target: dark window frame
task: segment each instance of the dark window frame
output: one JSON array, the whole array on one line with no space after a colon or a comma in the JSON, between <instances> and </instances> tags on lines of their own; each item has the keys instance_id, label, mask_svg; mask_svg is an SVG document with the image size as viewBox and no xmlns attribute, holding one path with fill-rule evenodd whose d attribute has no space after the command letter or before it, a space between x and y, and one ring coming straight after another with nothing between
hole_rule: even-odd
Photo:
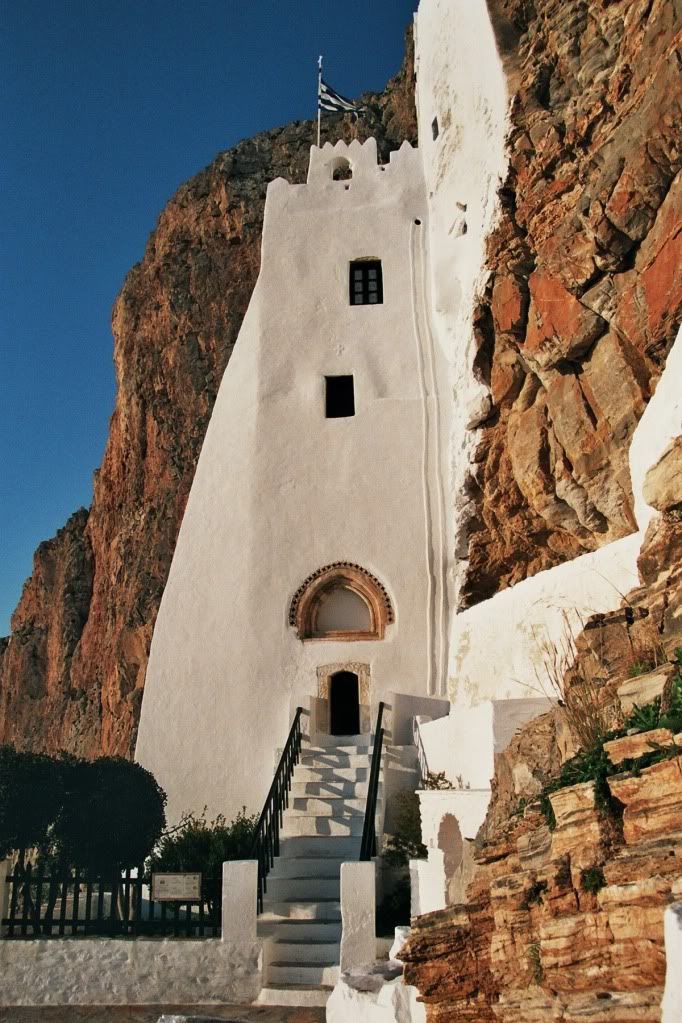
<instances>
[{"instance_id":1,"label":"dark window frame","mask_svg":"<svg viewBox=\"0 0 682 1023\"><path fill-rule=\"evenodd\" d=\"M354 376L350 374L325 376L325 419L348 418L355 416L355 403Z\"/></svg>"},{"instance_id":2,"label":"dark window frame","mask_svg":"<svg viewBox=\"0 0 682 1023\"><path fill-rule=\"evenodd\" d=\"M349 262L349 301L352 306L383 304L383 280L381 260L365 259ZM376 295L375 300L370 297Z\"/></svg>"}]
</instances>

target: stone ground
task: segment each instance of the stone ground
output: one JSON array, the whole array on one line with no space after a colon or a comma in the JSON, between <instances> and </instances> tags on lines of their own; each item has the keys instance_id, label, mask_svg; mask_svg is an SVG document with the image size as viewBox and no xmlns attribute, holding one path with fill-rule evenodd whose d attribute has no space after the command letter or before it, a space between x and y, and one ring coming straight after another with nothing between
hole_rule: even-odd
<instances>
[{"instance_id":1,"label":"stone ground","mask_svg":"<svg viewBox=\"0 0 682 1023\"><path fill-rule=\"evenodd\" d=\"M162 1014L175 1014L202 1018L202 1022L223 1020L227 1023L324 1023L325 1013L324 1008L306 1008L259 1006L223 1006L215 1005L193 1006L44 1006L0 1007L0 1023L156 1023Z\"/></svg>"}]
</instances>

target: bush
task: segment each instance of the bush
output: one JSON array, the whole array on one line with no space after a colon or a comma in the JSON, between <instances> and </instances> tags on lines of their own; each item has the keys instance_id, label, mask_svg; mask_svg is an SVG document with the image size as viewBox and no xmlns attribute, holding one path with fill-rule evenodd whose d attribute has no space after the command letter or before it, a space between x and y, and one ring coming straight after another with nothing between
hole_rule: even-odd
<instances>
[{"instance_id":1,"label":"bush","mask_svg":"<svg viewBox=\"0 0 682 1023\"><path fill-rule=\"evenodd\" d=\"M404 791L397 794L395 800L397 812L394 834L389 838L383 857L388 866L399 867L407 866L410 859L423 858L427 857L427 850L421 839L421 823L419 803L419 799L416 792Z\"/></svg>"},{"instance_id":2,"label":"bush","mask_svg":"<svg viewBox=\"0 0 682 1023\"><path fill-rule=\"evenodd\" d=\"M148 863L149 870L160 872L184 872L201 873L206 877L220 877L223 861L250 858L258 817L247 815L245 806L229 824L225 817L220 815L210 822L206 818L206 807L200 816L191 813L184 816L179 825L162 836Z\"/></svg>"},{"instance_id":3,"label":"bush","mask_svg":"<svg viewBox=\"0 0 682 1023\"><path fill-rule=\"evenodd\" d=\"M399 880L390 894L384 898L377 907L376 916L376 933L380 936L393 935L396 926L409 925L411 921L411 888L409 879L405 878Z\"/></svg>"},{"instance_id":4,"label":"bush","mask_svg":"<svg viewBox=\"0 0 682 1023\"><path fill-rule=\"evenodd\" d=\"M118 757L103 757L91 762L78 761L70 766L65 778L65 794L62 808L52 826L50 834L53 858L60 864L100 873L116 872L142 864L162 835L165 824L165 810L166 796L151 773L139 765Z\"/></svg>"},{"instance_id":5,"label":"bush","mask_svg":"<svg viewBox=\"0 0 682 1023\"><path fill-rule=\"evenodd\" d=\"M607 884L602 867L590 867L582 870L580 881L582 889L587 892L596 894Z\"/></svg>"},{"instance_id":6,"label":"bush","mask_svg":"<svg viewBox=\"0 0 682 1023\"><path fill-rule=\"evenodd\" d=\"M65 777L73 762L66 758L55 759L45 755L19 751L8 745L2 745L0 749L0 859L12 853L34 848L47 848L49 827L58 815L63 805Z\"/></svg>"}]
</instances>

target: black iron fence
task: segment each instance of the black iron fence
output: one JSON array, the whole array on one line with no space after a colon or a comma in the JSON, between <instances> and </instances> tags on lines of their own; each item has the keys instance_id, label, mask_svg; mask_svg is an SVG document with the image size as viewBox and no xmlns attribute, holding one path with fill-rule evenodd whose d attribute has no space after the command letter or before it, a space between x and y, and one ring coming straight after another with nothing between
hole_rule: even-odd
<instances>
[{"instance_id":1,"label":"black iron fence","mask_svg":"<svg viewBox=\"0 0 682 1023\"><path fill-rule=\"evenodd\" d=\"M186 938L219 937L221 933L221 908L222 878L202 877L201 898L191 901L155 901L152 897L151 878L140 869L110 876L85 876L76 871L54 873L41 867L29 865L24 868L18 866L6 877L8 915L2 919L0 933L3 938L87 937L96 936L121 937L149 936Z\"/></svg>"}]
</instances>

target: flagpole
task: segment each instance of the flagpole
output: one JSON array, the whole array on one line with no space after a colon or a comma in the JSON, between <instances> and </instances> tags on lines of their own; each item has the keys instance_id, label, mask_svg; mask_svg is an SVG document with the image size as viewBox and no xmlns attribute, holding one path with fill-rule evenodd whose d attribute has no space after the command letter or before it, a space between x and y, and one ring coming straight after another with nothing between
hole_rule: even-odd
<instances>
[{"instance_id":1,"label":"flagpole","mask_svg":"<svg viewBox=\"0 0 682 1023\"><path fill-rule=\"evenodd\" d=\"M318 59L318 99L317 122L317 145L320 149L321 135L321 113L320 102L322 78L322 66L323 58L321 54Z\"/></svg>"}]
</instances>

